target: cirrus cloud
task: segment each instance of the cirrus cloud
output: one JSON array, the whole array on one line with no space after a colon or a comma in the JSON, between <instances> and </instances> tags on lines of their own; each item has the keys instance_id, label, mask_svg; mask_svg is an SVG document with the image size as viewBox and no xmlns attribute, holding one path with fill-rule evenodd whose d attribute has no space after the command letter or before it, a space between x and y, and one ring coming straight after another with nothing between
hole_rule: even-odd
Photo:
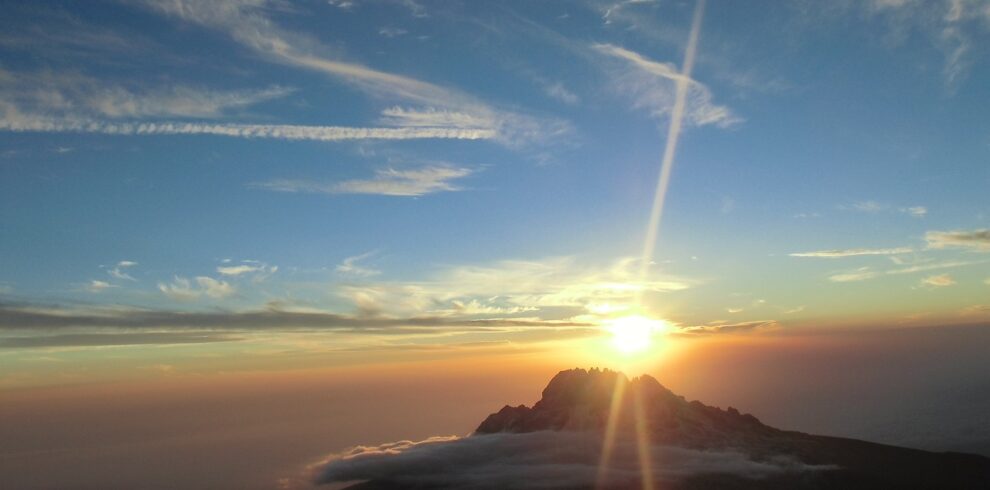
<instances>
[{"instance_id":1,"label":"cirrus cloud","mask_svg":"<svg viewBox=\"0 0 990 490\"><path fill-rule=\"evenodd\" d=\"M182 301L190 301L199 299L204 296L216 299L223 299L231 296L236 293L235 287L228 282L205 276L200 276L196 277L192 280L182 277L176 276L171 283L158 282L158 289L167 296L175 300Z\"/></svg>"},{"instance_id":2,"label":"cirrus cloud","mask_svg":"<svg viewBox=\"0 0 990 490\"><path fill-rule=\"evenodd\" d=\"M852 249L837 249L795 253L788 254L792 257L813 258L840 258L856 256L885 255L893 255L911 253L913 249L906 247L899 247L895 248L873 249L858 248Z\"/></svg>"},{"instance_id":3,"label":"cirrus cloud","mask_svg":"<svg viewBox=\"0 0 990 490\"><path fill-rule=\"evenodd\" d=\"M634 108L647 110L655 118L665 118L671 114L674 107L676 83L680 81L688 81L687 103L684 115L685 121L689 124L697 126L714 125L718 127L727 127L735 125L743 121L726 106L714 104L711 92L708 87L680 73L674 64L651 60L636 52L611 44L593 44L592 49L612 60L616 60L622 63L620 68L609 70L615 90L620 93L629 94L633 99Z\"/></svg>"},{"instance_id":4,"label":"cirrus cloud","mask_svg":"<svg viewBox=\"0 0 990 490\"><path fill-rule=\"evenodd\" d=\"M413 169L402 169L388 168L376 170L373 178L347 180L336 182L323 182L293 179L277 179L265 182L251 184L249 187L280 192L334 194L367 194L408 197L416 197L441 192L449 192L463 190L454 181L468 176L476 171L470 168L445 165L432 165Z\"/></svg>"}]
</instances>

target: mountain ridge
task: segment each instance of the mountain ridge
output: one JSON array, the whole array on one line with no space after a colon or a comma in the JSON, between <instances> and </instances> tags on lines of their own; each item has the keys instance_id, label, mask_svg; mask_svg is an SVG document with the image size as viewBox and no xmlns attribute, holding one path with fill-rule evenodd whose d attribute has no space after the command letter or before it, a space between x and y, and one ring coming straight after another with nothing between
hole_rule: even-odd
<instances>
[{"instance_id":1,"label":"mountain ridge","mask_svg":"<svg viewBox=\"0 0 990 490\"><path fill-rule=\"evenodd\" d=\"M449 488L619 489L660 488L667 490L752 489L771 490L981 489L990 487L990 457L952 452L940 453L857 440L778 429L732 407L722 409L680 397L648 375L630 379L617 371L572 369L555 374L534 406L506 406L485 418L470 436L438 443L421 444L399 454L397 467L347 489L358 490ZM622 448L622 456L609 455L608 447ZM382 451L366 458L389 458ZM650 475L652 486L644 484L645 475ZM543 479L535 479L536 472L542 472ZM643 449L653 454L642 458ZM402 463L404 457L417 463ZM490 479L501 474L502 480Z\"/></svg>"},{"instance_id":2,"label":"mountain ridge","mask_svg":"<svg viewBox=\"0 0 990 490\"><path fill-rule=\"evenodd\" d=\"M606 429L614 392L623 396L617 426L619 433L635 431L634 406L636 396L641 399L651 442L700 449L742 448L754 458L761 459L782 455L794 457L806 464L835 466L832 476L822 480L838 479L834 484L849 488L990 488L990 458L979 455L953 452L934 452L845 438L810 434L779 429L763 424L754 415L741 413L731 406L724 410L676 395L648 374L630 380L622 373L608 370L575 368L563 371L554 376L532 408L521 405L516 407L506 406L486 418L473 433L477 436L506 432L559 431L600 431ZM762 482L768 486L746 486L742 488L777 488L775 482ZM881 466L897 466L897 471L881 470ZM839 488L827 484L819 488Z\"/></svg>"}]
</instances>

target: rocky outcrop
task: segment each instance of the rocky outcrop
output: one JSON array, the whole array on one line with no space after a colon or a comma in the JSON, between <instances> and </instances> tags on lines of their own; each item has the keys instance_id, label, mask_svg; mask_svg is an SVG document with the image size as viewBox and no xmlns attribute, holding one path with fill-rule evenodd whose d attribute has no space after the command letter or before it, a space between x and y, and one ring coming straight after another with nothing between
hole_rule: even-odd
<instances>
[{"instance_id":1,"label":"rocky outcrop","mask_svg":"<svg viewBox=\"0 0 990 490\"><path fill-rule=\"evenodd\" d=\"M754 416L742 413L731 407L725 410L695 401L689 402L661 385L655 378L646 375L630 380L624 375L615 371L574 369L558 373L543 391L541 399L531 408L521 405L516 407L506 406L496 413L489 415L475 431L480 434L502 432L529 432L543 430L605 430L612 410L617 410L617 430L628 431L634 430L636 403L641 403L647 426L653 441L689 446L728 446L777 435L781 432L763 424Z\"/></svg>"}]
</instances>

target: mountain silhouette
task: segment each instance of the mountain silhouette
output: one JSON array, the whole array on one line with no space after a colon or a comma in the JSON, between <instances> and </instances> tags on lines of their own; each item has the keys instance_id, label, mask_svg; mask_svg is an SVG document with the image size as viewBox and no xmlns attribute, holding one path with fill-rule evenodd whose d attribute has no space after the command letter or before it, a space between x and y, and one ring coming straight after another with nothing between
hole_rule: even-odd
<instances>
[{"instance_id":1,"label":"mountain silhouette","mask_svg":"<svg viewBox=\"0 0 990 490\"><path fill-rule=\"evenodd\" d=\"M666 455L652 461L650 471L656 480L652 488L667 490L753 489L990 489L990 457L952 452L939 453L843 438L776 429L730 407L724 410L678 396L647 374L631 380L619 372L595 369L575 369L558 372L543 391L541 399L532 406L507 406L487 417L470 437L415 450L432 456L402 467L398 471L347 488L356 490L426 488L643 488L639 466L632 466L635 478L603 480L557 477L536 480L537 473L552 467L561 476L560 468L579 468L571 454L580 441L597 441L584 462L597 469L601 448L612 432L616 441L631 441L643 433L654 451ZM491 461L517 461L529 459L551 462L529 467L541 469L513 473L513 479L494 480ZM628 450L615 465L629 468L637 456ZM735 454L733 469L713 458ZM475 458L463 455L472 451L491 451ZM738 468L771 468L773 471L743 471ZM418 472L420 478L406 478L402 472ZM478 465L478 471L457 466ZM676 467L688 460L692 468ZM457 476L444 479L443 472ZM519 448L534 448L521 454ZM674 455L692 455L690 460ZM543 441L530 445L529 440Z\"/></svg>"}]
</instances>

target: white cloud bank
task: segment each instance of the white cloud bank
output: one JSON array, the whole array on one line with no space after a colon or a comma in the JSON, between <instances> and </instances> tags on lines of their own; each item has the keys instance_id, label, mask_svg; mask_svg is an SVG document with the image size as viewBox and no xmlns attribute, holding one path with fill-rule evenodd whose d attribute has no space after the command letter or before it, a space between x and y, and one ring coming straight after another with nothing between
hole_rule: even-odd
<instances>
[{"instance_id":1,"label":"white cloud bank","mask_svg":"<svg viewBox=\"0 0 990 490\"><path fill-rule=\"evenodd\" d=\"M410 488L515 488L519 489L592 488L598 480L602 442L601 435L589 432L543 432L492 434L467 437L436 437L417 442L402 441L369 447L359 446L332 456L311 467L309 476L316 484L324 484L368 480L379 480ZM826 470L832 467L807 465L788 457L780 456L757 461L742 453L729 450L698 450L669 446L652 446L650 453L654 477L660 489L664 482L702 474L728 475L757 480L778 475ZM602 480L606 488L633 488L639 486L640 474L637 447L633 437L619 437L616 442L608 469Z\"/></svg>"}]
</instances>

